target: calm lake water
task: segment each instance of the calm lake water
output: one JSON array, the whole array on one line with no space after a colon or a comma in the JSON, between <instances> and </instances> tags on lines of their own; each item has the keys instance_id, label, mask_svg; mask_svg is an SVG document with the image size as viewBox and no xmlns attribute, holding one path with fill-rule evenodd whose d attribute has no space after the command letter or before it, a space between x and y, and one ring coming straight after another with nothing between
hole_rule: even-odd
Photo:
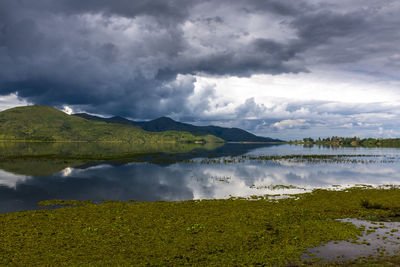
<instances>
[{"instance_id":1,"label":"calm lake water","mask_svg":"<svg viewBox=\"0 0 400 267\"><path fill-rule=\"evenodd\" d=\"M338 148L308 147L289 145L249 145L229 144L214 148L210 147L168 148L164 151L173 151L159 155L150 153L144 154L139 158L132 159L128 156L123 160L103 160L71 159L65 160L52 157L56 152L50 152L40 144L19 147L0 146L1 155L12 155L17 154L22 157L9 158L0 160L0 212L7 212L37 208L37 203L42 200L57 199L99 200L103 199L114 200L129 200L133 199L143 201L207 199L237 197L248 197L254 195L277 194L290 194L308 192L315 188L340 188L362 184L375 185L400 184L400 149L374 148ZM50 147L66 154L76 151L90 153L90 149L81 146L70 148L65 146ZM23 157L27 153L36 157ZM112 151L108 147L102 151ZM156 147L148 151L157 151ZM24 151L19 154L15 151ZM306 155L317 155L312 157Z\"/></svg>"}]
</instances>

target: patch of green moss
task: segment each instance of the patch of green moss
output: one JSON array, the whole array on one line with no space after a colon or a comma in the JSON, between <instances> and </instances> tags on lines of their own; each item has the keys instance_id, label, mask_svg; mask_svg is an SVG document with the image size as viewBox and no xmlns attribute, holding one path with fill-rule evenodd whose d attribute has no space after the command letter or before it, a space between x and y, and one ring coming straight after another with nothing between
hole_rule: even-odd
<instances>
[{"instance_id":1,"label":"patch of green moss","mask_svg":"<svg viewBox=\"0 0 400 267\"><path fill-rule=\"evenodd\" d=\"M311 193L297 195L296 199L291 198L271 201L265 199L251 200L237 199L172 202L132 202L106 201L100 204L59 200L40 203L46 205L68 205L62 208L0 214L0 265L101 265L154 265L158 266L173 265L222 266L261 265L272 266L299 265L303 264L300 256L305 252L307 247L317 246L332 240L355 240L362 230L349 223L339 222L337 218L382 218L396 215L400 201L400 189L373 189L353 188L342 191L316 190ZM362 199L372 199L387 209L372 209L364 207L360 204Z\"/></svg>"}]
</instances>

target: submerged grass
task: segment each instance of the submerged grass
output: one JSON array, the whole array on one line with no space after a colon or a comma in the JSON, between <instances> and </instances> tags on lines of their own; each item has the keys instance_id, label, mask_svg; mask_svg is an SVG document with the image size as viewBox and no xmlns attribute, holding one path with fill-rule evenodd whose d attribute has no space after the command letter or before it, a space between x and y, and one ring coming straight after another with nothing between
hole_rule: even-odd
<instances>
[{"instance_id":1,"label":"submerged grass","mask_svg":"<svg viewBox=\"0 0 400 267\"><path fill-rule=\"evenodd\" d=\"M362 164L379 163L391 163L395 162L396 158L392 157L383 157L380 155L356 154L313 154L309 155L297 154L292 154L288 155L261 155L259 156L243 155L239 157L210 158L203 159L197 163L204 164L233 164L242 163L247 161L270 162L280 163L284 162L303 163L358 163Z\"/></svg>"},{"instance_id":2,"label":"submerged grass","mask_svg":"<svg viewBox=\"0 0 400 267\"><path fill-rule=\"evenodd\" d=\"M173 202L134 202L106 201L100 204L77 201L49 201L41 203L46 206L53 205L67 207L0 214L0 265L158 265L197 265L206 266L265 265L270 266L299 265L304 264L300 258L307 247L317 246L328 241L354 239L363 231L351 224L338 221L338 218L390 218L399 216L400 190L395 188L391 189L375 189L354 188L341 191L319 190L295 196L296 200L292 198L270 201L265 199L253 200L234 199ZM372 201L376 204L372 207L363 203ZM386 209L376 208L378 204Z\"/></svg>"},{"instance_id":3,"label":"submerged grass","mask_svg":"<svg viewBox=\"0 0 400 267\"><path fill-rule=\"evenodd\" d=\"M339 164L350 163L364 164L375 163L392 163L398 160L398 158L390 157L383 157L379 155L339 155L275 155L253 156L244 155L235 157L203 158L212 150L222 145L220 144L208 144L204 145L198 144L158 144L136 145L127 143L119 142L65 143L7 143L0 142L0 169L17 174L34 176L49 175L62 170L67 167L76 167L88 164L94 164L118 162L143 162L163 165L179 163L194 164L235 164L255 161L260 163L275 164L298 163L335 163ZM207 155L210 157L216 155Z\"/></svg>"}]
</instances>

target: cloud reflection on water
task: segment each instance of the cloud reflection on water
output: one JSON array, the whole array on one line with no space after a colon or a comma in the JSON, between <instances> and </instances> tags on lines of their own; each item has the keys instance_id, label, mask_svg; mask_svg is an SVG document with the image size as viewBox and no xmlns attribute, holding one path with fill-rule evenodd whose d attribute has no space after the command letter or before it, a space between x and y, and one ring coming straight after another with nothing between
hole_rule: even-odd
<instances>
[{"instance_id":1,"label":"cloud reflection on water","mask_svg":"<svg viewBox=\"0 0 400 267\"><path fill-rule=\"evenodd\" d=\"M116 166L102 164L84 169L74 168L68 168L53 175L34 177L15 175L4 171L0 171L0 211L4 212L25 209L34 209L38 201L50 199L86 199L99 200L103 198L108 199L128 200L133 199L144 201L169 200L206 199L271 194L282 194L306 192L315 188L326 188L335 185L345 186L359 184L381 185L386 184L400 184L400 166L399 162L389 163L352 164L346 163L313 163L287 164L283 162L268 162L246 161L242 163L230 164L206 164L178 163L165 166L145 163L132 163ZM299 188L272 190L269 185L292 185Z\"/></svg>"}]
</instances>

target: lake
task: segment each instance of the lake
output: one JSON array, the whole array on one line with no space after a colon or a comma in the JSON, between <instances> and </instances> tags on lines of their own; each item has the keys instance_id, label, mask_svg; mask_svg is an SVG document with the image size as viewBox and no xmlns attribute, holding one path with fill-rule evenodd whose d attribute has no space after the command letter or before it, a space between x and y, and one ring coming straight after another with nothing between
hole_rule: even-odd
<instances>
[{"instance_id":1,"label":"lake","mask_svg":"<svg viewBox=\"0 0 400 267\"><path fill-rule=\"evenodd\" d=\"M36 208L39 201L52 199L103 200L173 201L199 199L208 199L270 195L283 195L309 192L316 188L342 189L346 187L361 185L400 185L400 149L382 148L348 148L308 147L291 145L229 144L215 146L187 145L171 145L167 147L153 146L140 147L123 144L33 144L0 144L0 209L2 213Z\"/></svg>"}]
</instances>

